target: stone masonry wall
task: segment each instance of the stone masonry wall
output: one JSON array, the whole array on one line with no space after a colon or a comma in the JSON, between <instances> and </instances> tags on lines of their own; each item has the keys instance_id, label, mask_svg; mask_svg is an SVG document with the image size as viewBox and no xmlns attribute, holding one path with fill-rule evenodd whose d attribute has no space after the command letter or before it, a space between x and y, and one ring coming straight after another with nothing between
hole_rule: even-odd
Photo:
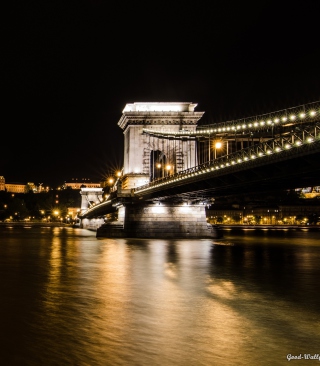
<instances>
[{"instance_id":1,"label":"stone masonry wall","mask_svg":"<svg viewBox=\"0 0 320 366\"><path fill-rule=\"evenodd\" d=\"M174 205L154 204L150 205L142 204L141 205L127 206L126 208L124 224L124 231L127 237L154 238L211 238L216 237L216 233L212 226L207 224L205 209L205 205Z\"/></svg>"}]
</instances>

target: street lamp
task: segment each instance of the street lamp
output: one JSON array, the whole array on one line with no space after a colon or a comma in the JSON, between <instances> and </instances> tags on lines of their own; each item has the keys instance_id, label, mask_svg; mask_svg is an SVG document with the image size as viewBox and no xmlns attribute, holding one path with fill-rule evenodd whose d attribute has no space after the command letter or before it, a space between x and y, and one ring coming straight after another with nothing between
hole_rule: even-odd
<instances>
[{"instance_id":1,"label":"street lamp","mask_svg":"<svg viewBox=\"0 0 320 366\"><path fill-rule=\"evenodd\" d=\"M53 213L54 217L55 215L55 220L57 220L59 213L58 209L57 211L56 209Z\"/></svg>"},{"instance_id":2,"label":"street lamp","mask_svg":"<svg viewBox=\"0 0 320 366\"><path fill-rule=\"evenodd\" d=\"M168 175L171 175L171 170L173 170L174 166L173 166L169 164L167 165L165 166L167 167L165 167L167 171Z\"/></svg>"},{"instance_id":3,"label":"street lamp","mask_svg":"<svg viewBox=\"0 0 320 366\"><path fill-rule=\"evenodd\" d=\"M216 141L214 145L214 157L216 160L217 150L220 149L222 146L222 142L220 141Z\"/></svg>"},{"instance_id":4,"label":"street lamp","mask_svg":"<svg viewBox=\"0 0 320 366\"><path fill-rule=\"evenodd\" d=\"M157 162L155 166L156 168L156 172L155 170L153 179L158 179L163 177L164 175L164 165L159 162Z\"/></svg>"}]
</instances>

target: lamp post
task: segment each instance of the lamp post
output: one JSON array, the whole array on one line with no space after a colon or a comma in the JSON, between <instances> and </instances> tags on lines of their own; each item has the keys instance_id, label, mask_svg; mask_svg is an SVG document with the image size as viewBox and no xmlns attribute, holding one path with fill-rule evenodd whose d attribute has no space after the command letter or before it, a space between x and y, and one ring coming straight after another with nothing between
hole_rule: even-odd
<instances>
[{"instance_id":1,"label":"lamp post","mask_svg":"<svg viewBox=\"0 0 320 366\"><path fill-rule=\"evenodd\" d=\"M162 179L163 175L163 169L160 168L162 168L162 164L158 162L156 166L158 170L160 173L157 173L157 178L156 176L157 180L160 176Z\"/></svg>"},{"instance_id":2,"label":"lamp post","mask_svg":"<svg viewBox=\"0 0 320 366\"><path fill-rule=\"evenodd\" d=\"M166 167L167 172L167 176L168 176L172 175L174 171L173 172L174 166L170 164L167 164Z\"/></svg>"}]
</instances>

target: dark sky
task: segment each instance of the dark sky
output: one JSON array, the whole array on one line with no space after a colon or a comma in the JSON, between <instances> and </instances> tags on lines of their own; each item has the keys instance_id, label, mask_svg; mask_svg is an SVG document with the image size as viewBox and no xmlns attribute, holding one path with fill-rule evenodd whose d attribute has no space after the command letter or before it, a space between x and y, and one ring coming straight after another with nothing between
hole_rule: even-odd
<instances>
[{"instance_id":1,"label":"dark sky","mask_svg":"<svg viewBox=\"0 0 320 366\"><path fill-rule=\"evenodd\" d=\"M2 8L1 77L1 140L0 173L9 182L30 182L54 185L76 178L98 181L111 171L122 166L123 146L122 130L116 125L127 102L171 102L176 101L199 103L195 111L205 111L202 123L213 123L270 112L320 100L320 22L320 1L200 1L104 1L94 0L72 1L12 1Z\"/></svg>"}]
</instances>

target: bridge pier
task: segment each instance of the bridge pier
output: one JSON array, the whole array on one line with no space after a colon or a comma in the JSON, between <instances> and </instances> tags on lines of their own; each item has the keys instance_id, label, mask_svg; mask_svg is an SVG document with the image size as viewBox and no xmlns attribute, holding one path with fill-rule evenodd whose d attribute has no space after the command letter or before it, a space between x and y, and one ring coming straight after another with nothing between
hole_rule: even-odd
<instances>
[{"instance_id":1,"label":"bridge pier","mask_svg":"<svg viewBox=\"0 0 320 366\"><path fill-rule=\"evenodd\" d=\"M157 202L153 203L129 204L120 208L119 211L118 221L111 223L106 223L97 228L97 237L116 237L139 238L216 238L220 236L216 229L212 225L208 224L206 218L205 205L201 204L178 204Z\"/></svg>"}]
</instances>

